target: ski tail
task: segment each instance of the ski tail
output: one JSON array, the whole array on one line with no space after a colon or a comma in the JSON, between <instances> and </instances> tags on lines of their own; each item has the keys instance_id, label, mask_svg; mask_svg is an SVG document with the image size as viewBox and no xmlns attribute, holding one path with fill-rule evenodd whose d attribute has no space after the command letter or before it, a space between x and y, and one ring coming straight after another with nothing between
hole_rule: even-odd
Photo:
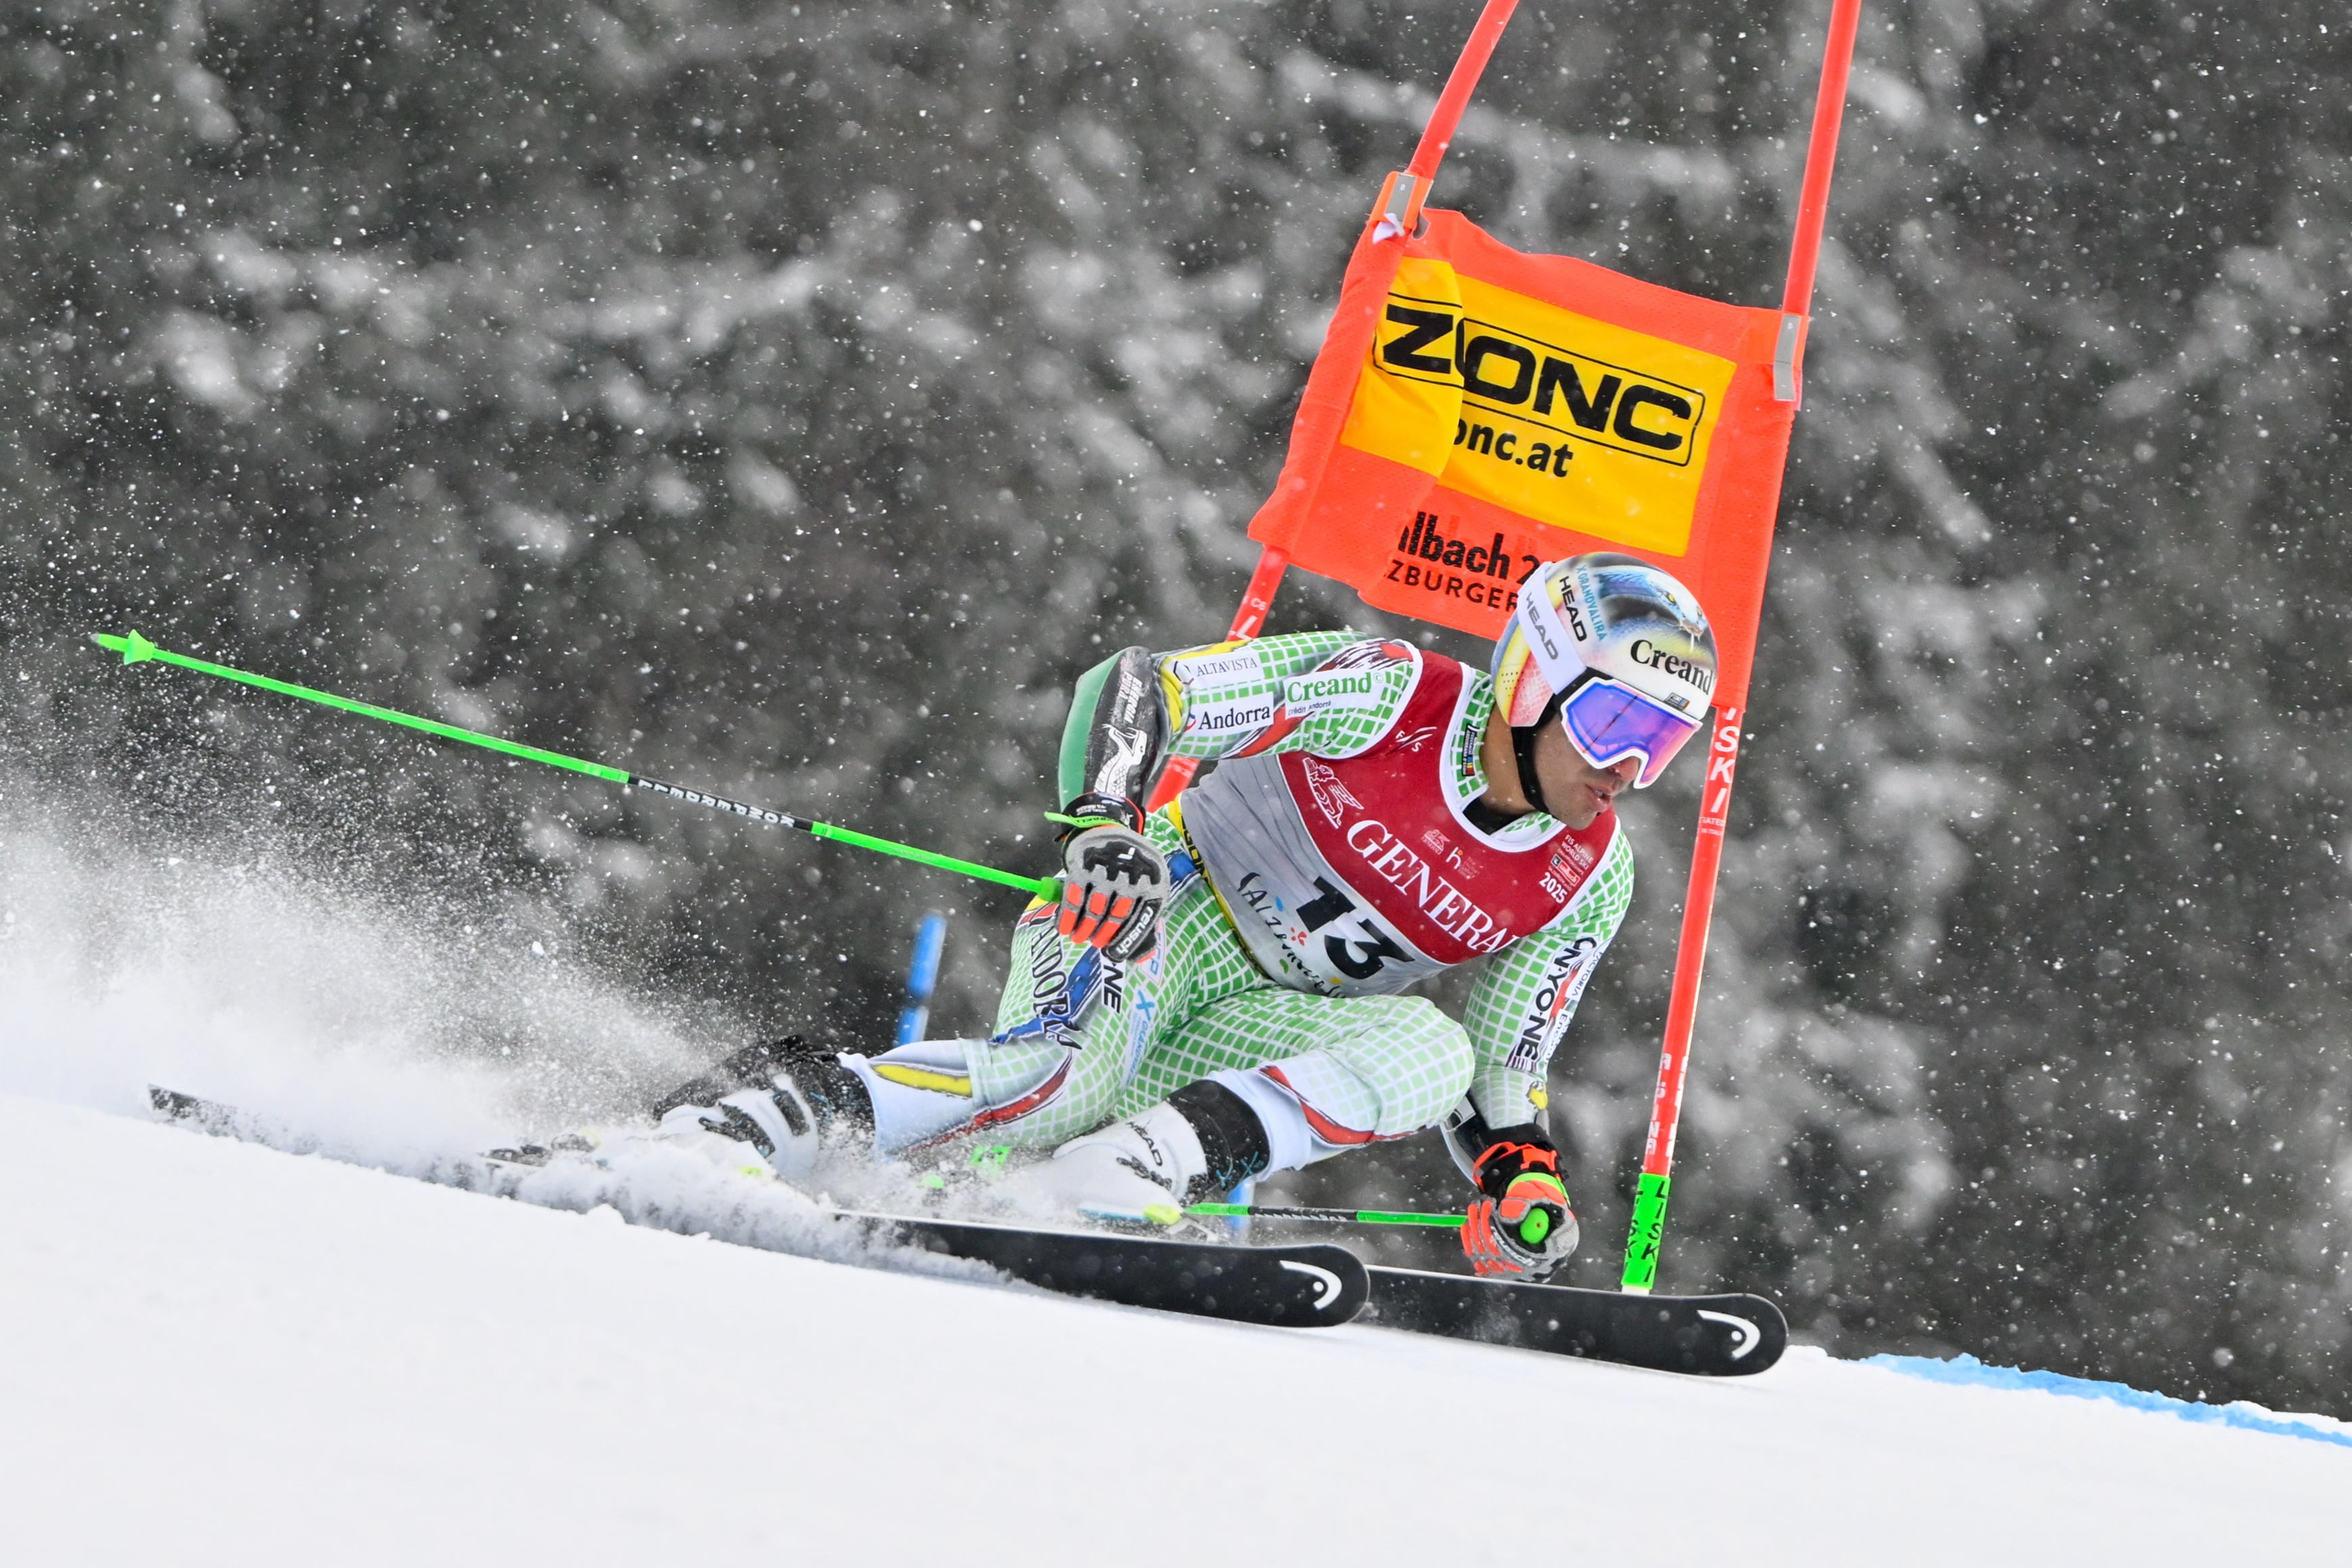
<instances>
[{"instance_id":1,"label":"ski tail","mask_svg":"<svg viewBox=\"0 0 2352 1568\"><path fill-rule=\"evenodd\" d=\"M1366 1304L1371 1290L1364 1264L1345 1248L1324 1244L1254 1248L1191 1239L1066 1230L836 1210L829 1218L875 1246L919 1249L977 1261L1017 1281L1055 1292L1134 1306L1272 1326L1322 1327L1349 1322ZM205 1132L298 1153L314 1150L318 1142L227 1103L150 1085L150 1103L165 1117ZM494 1165L526 1168L545 1164L568 1145L562 1140L491 1151L484 1158ZM747 1053L721 1066L723 1071L766 1071L766 1058ZM501 1186L466 1178L456 1184L495 1192Z\"/></svg>"},{"instance_id":2,"label":"ski tail","mask_svg":"<svg viewBox=\"0 0 2352 1568\"><path fill-rule=\"evenodd\" d=\"M206 1099L150 1084L147 1096L153 1109L173 1121L194 1127L208 1134L262 1144L289 1153L307 1154L318 1151L320 1139L223 1102Z\"/></svg>"}]
</instances>

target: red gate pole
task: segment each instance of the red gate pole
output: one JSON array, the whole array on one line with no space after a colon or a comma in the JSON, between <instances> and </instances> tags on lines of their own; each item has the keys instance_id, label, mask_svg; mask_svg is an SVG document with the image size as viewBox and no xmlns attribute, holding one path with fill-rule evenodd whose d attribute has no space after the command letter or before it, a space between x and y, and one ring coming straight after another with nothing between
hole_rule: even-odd
<instances>
[{"instance_id":1,"label":"red gate pole","mask_svg":"<svg viewBox=\"0 0 2352 1568\"><path fill-rule=\"evenodd\" d=\"M1621 1281L1624 1291L1646 1294L1655 1281L1688 1061L1746 705L1745 691L1729 694L1716 714L1654 1101ZM1862 0L1833 0L1783 297L1780 362L1786 363L1787 384L1775 392L1792 402L1798 396L1803 338L1813 288Z\"/></svg>"},{"instance_id":2,"label":"red gate pole","mask_svg":"<svg viewBox=\"0 0 2352 1568\"><path fill-rule=\"evenodd\" d=\"M1488 0L1451 72L1406 169L1389 178L1380 205L1399 221L1384 238L1402 241L1409 233L1475 89L1517 4L1517 0ZM1229 642L1254 638L1262 629L1289 561L1286 552L1270 546L1264 549L1226 635ZM1197 758L1170 758L1152 790L1149 806L1154 810L1174 799L1192 780L1199 766ZM1364 342L1344 355L1347 363L1339 368L1352 377L1360 350L1368 347L1374 324L1369 319L1356 325L1335 319L1317 363L1349 336L1360 336ZM1350 334L1349 329L1359 324L1360 332Z\"/></svg>"},{"instance_id":3,"label":"red gate pole","mask_svg":"<svg viewBox=\"0 0 2352 1568\"><path fill-rule=\"evenodd\" d=\"M1790 263L1784 287L1782 311L1803 316L1809 312L1822 241L1862 0L1833 0L1823 67L1801 193Z\"/></svg>"}]
</instances>

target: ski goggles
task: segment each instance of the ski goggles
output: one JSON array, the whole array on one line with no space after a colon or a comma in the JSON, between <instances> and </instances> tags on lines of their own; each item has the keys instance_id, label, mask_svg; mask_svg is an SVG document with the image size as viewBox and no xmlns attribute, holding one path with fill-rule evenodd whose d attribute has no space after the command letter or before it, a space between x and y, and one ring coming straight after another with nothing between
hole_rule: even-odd
<instances>
[{"instance_id":1,"label":"ski goggles","mask_svg":"<svg viewBox=\"0 0 2352 1568\"><path fill-rule=\"evenodd\" d=\"M1700 718L1678 712L1608 676L1588 669L1570 688L1560 703L1559 722L1574 747L1594 768L1607 768L1633 755L1643 762L1633 784L1645 789L1659 777L1683 746L1702 727Z\"/></svg>"},{"instance_id":2,"label":"ski goggles","mask_svg":"<svg viewBox=\"0 0 2352 1568\"><path fill-rule=\"evenodd\" d=\"M1629 756L1640 756L1643 765L1635 779L1635 788L1645 788L1655 781L1685 743L1702 727L1703 716L1682 713L1588 665L1570 628L1540 580L1523 591L1514 617L1530 656L1549 687L1557 694L1561 726L1577 751L1595 768L1607 768Z\"/></svg>"}]
</instances>

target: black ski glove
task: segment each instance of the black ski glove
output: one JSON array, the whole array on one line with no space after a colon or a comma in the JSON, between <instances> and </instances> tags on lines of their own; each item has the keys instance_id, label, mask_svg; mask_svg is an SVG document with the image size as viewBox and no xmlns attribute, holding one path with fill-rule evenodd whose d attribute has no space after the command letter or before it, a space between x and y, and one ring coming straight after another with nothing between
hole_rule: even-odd
<instances>
[{"instance_id":1,"label":"black ski glove","mask_svg":"<svg viewBox=\"0 0 2352 1568\"><path fill-rule=\"evenodd\" d=\"M1141 833L1142 811L1131 801L1087 793L1071 801L1067 813L1055 817L1065 825L1062 840L1065 872L1058 928L1062 936L1100 948L1111 958L1124 963L1151 952L1171 880L1165 858Z\"/></svg>"},{"instance_id":2,"label":"black ski glove","mask_svg":"<svg viewBox=\"0 0 2352 1568\"><path fill-rule=\"evenodd\" d=\"M1477 1274L1544 1280L1566 1261L1578 1243L1580 1228L1559 1175L1558 1154L1538 1128L1529 1125L1502 1130L1472 1164L1472 1176L1485 1196L1471 1205L1462 1233L1464 1249Z\"/></svg>"}]
</instances>

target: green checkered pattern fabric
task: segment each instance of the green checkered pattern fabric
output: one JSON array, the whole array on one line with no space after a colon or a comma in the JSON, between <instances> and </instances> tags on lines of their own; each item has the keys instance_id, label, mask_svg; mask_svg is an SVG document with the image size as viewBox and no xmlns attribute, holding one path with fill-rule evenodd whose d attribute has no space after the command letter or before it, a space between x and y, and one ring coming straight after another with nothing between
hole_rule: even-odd
<instances>
[{"instance_id":1,"label":"green checkered pattern fabric","mask_svg":"<svg viewBox=\"0 0 2352 1568\"><path fill-rule=\"evenodd\" d=\"M1036 1111L990 1131L992 1139L1026 1145L1054 1145L1118 1115L1137 1113L1215 1071L1277 1064L1319 1113L1354 1130L1397 1137L1437 1123L1466 1091L1474 1066L1470 1043L1462 1027L1424 999L1411 998L1326 998L1276 987L1251 963L1204 878L1195 875L1172 896L1153 956L1124 967L1118 988L1099 988L1065 1033L1066 1045L1049 1038L976 1045L969 1059L978 1098L989 1104L1005 1104L1044 1082L1068 1055L1070 1072L1062 1089ZM1027 1023L1088 951L1059 936L1052 905L1039 903L1016 925L1008 982L996 1020L1000 1035ZM1181 833L1164 810L1149 820L1147 833L1165 854L1185 852Z\"/></svg>"},{"instance_id":2,"label":"green checkered pattern fabric","mask_svg":"<svg viewBox=\"0 0 2352 1568\"><path fill-rule=\"evenodd\" d=\"M1530 1021L1551 1010L1544 996L1555 960L1584 941L1592 944L1574 983L1580 988L1603 956L1629 906L1633 884L1633 857L1622 826L1577 899L1552 925L1482 961L1465 1009L1465 1022L1476 1061L1470 1091L1473 1103L1490 1125L1500 1127L1543 1120L1545 1072L1575 1012L1575 995L1538 1032L1538 1052L1526 1071L1510 1065L1513 1051Z\"/></svg>"},{"instance_id":3,"label":"green checkered pattern fabric","mask_svg":"<svg viewBox=\"0 0 2352 1568\"><path fill-rule=\"evenodd\" d=\"M1184 715L1200 706L1278 704L1286 680L1313 672L1337 654L1371 641L1346 632L1311 632L1269 637L1252 643L1227 643L1158 656L1173 740L1170 753L1206 760L1229 755L1262 735L1265 727L1223 734L1183 734ZM1386 734L1410 696L1412 666L1400 664L1381 670L1382 689L1372 706L1317 712L1269 748L1276 753L1301 751L1335 759L1360 753ZM1475 796L1486 788L1479 747L1494 699L1493 683L1480 671L1465 669L1471 692L1449 761L1463 793Z\"/></svg>"},{"instance_id":4,"label":"green checkered pattern fabric","mask_svg":"<svg viewBox=\"0 0 2352 1568\"><path fill-rule=\"evenodd\" d=\"M1496 1127L1543 1120L1545 1071L1574 1013L1573 1003L1556 1011L1539 1004L1557 958L1584 943L1591 948L1579 975L1591 973L1630 907L1633 856L1622 826L1606 857L1574 904L1553 925L1481 962L1465 1017L1475 1066L1470 1097L1482 1116ZM1205 758L1228 755L1264 731L1182 736L1181 716L1192 706L1278 703L1286 679L1313 671L1339 653L1368 641L1344 632L1314 632L1191 650L1160 658L1178 754ZM1269 749L1338 758L1360 752L1386 734L1410 695L1410 665L1385 667L1383 700L1372 707L1313 714ZM1494 686L1483 672L1469 669L1469 698L1447 760L1464 795L1475 795L1486 788L1480 744L1494 704ZM1522 1051L1519 1069L1510 1065L1514 1048L1531 1029L1538 1047L1532 1063ZM1255 664L1232 656L1254 653Z\"/></svg>"},{"instance_id":5,"label":"green checkered pattern fabric","mask_svg":"<svg viewBox=\"0 0 2352 1568\"><path fill-rule=\"evenodd\" d=\"M1589 975L1615 935L1631 898L1633 858L1622 830L1578 901L1553 925L1479 962L1464 1027L1423 998L1325 998L1277 987L1253 965L1203 876L1187 878L1171 899L1155 954L1118 972L1118 984L1097 987L1057 1040L1051 1036L974 1046L970 1061L978 1098L1003 1106L1035 1087L1069 1058L1066 1082L1034 1112L991 1130L993 1140L1046 1147L1149 1106L1219 1070L1277 1065L1317 1111L1350 1129L1392 1138L1434 1125L1465 1097L1496 1127L1541 1120L1544 1071L1574 1015L1573 1001L1554 1010L1538 1004L1556 960L1582 943L1589 946L1580 975ZM1000 1036L1032 1022L1089 951L1059 936L1053 905L1039 902L1018 923L996 1026ZM1164 810L1148 820L1147 835L1171 859L1189 852L1175 821ZM1510 1060L1531 1017L1540 1019L1538 1055L1515 1068Z\"/></svg>"},{"instance_id":6,"label":"green checkered pattern fabric","mask_svg":"<svg viewBox=\"0 0 2352 1568\"><path fill-rule=\"evenodd\" d=\"M1206 760L1231 755L1265 733L1285 695L1285 681L1314 672L1337 653L1371 640L1341 632L1287 634L1181 651L1158 657L1171 731L1170 754ZM1272 749L1284 752L1302 751L1334 758L1357 755L1384 736L1410 694L1413 666L1400 663L1379 669L1380 689L1372 705L1312 711ZM1268 721L1249 727L1187 732L1188 717L1203 710L1242 710L1263 707Z\"/></svg>"}]
</instances>

